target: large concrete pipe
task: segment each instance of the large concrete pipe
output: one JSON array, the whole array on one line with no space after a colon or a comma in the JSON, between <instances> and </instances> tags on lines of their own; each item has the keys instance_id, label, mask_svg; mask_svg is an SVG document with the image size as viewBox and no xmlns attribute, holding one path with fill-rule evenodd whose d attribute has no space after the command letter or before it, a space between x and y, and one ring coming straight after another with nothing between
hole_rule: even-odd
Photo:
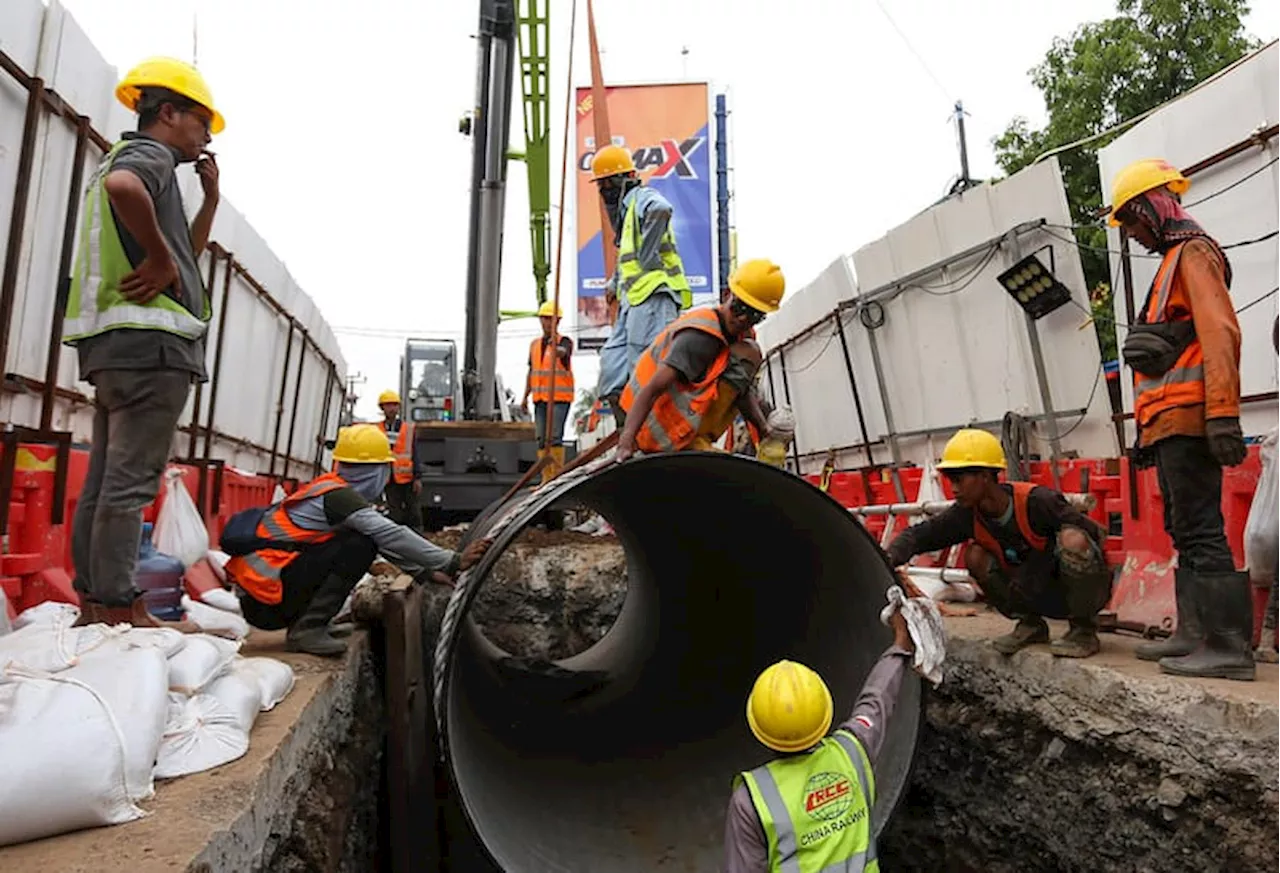
<instances>
[{"instance_id":1,"label":"large concrete pipe","mask_svg":"<svg viewBox=\"0 0 1280 873\"><path fill-rule=\"evenodd\" d=\"M447 608L434 663L435 703L442 746L459 803L481 844L503 871L703 871L719 869L727 801L733 775L770 758L745 725L745 701L757 671L782 656L797 659L820 671L833 691L838 720L848 715L868 671L892 637L877 619L894 576L877 544L835 500L795 476L754 460L717 453L683 453L640 458L621 465L600 461L572 472L480 519L469 536L492 536L495 546L461 580ZM626 553L628 591L614 627L593 647L551 666L511 657L485 639L466 613L501 553L540 511L580 503L609 519ZM878 834L905 789L922 710L919 680L908 675L876 769L878 796L872 822Z\"/></svg>"}]
</instances>

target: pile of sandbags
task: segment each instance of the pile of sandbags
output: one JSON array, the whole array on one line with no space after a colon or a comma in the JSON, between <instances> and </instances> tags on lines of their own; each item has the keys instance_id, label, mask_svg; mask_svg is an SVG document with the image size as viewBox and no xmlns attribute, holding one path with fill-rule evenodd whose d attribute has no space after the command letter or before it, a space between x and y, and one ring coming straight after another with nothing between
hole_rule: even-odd
<instances>
[{"instance_id":1,"label":"pile of sandbags","mask_svg":"<svg viewBox=\"0 0 1280 873\"><path fill-rule=\"evenodd\" d=\"M137 804L155 794L153 779L177 777L218 766L240 758L248 749L250 731L258 713L272 709L294 686L293 668L273 659L240 657L241 641L207 634L185 635L171 629L136 629L126 625L73 627L79 610L65 604L46 603L23 612L12 622L13 630L0 635L0 847L84 828L128 822L146 814ZM188 611L208 610L204 620L234 634L244 618L193 600Z\"/></svg>"}]
</instances>

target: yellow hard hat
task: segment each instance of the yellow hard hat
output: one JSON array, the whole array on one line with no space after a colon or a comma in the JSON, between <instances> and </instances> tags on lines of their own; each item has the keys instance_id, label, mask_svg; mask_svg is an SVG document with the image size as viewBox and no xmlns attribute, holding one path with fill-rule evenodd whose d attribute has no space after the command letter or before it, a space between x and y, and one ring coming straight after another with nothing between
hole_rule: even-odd
<instances>
[{"instance_id":1,"label":"yellow hard hat","mask_svg":"<svg viewBox=\"0 0 1280 873\"><path fill-rule=\"evenodd\" d=\"M391 463L394 459L387 437L376 425L366 424L357 424L340 429L333 453L333 459L337 462L359 464L372 464Z\"/></svg>"},{"instance_id":2,"label":"yellow hard hat","mask_svg":"<svg viewBox=\"0 0 1280 873\"><path fill-rule=\"evenodd\" d=\"M730 289L735 296L758 311L772 313L778 310L785 291L785 279L780 267L768 259L756 259L745 262L732 273L729 279Z\"/></svg>"},{"instance_id":3,"label":"yellow hard hat","mask_svg":"<svg viewBox=\"0 0 1280 873\"><path fill-rule=\"evenodd\" d=\"M635 172L636 168L631 155L625 148L615 145L609 145L599 150L593 158L591 166L592 172L591 181L595 182L605 178L626 173Z\"/></svg>"},{"instance_id":4,"label":"yellow hard hat","mask_svg":"<svg viewBox=\"0 0 1280 873\"><path fill-rule=\"evenodd\" d=\"M968 428L960 430L949 440L944 448L941 462L936 465L938 470L974 468L987 468L995 470L1005 470L1006 460L1000 441L986 430Z\"/></svg>"},{"instance_id":5,"label":"yellow hard hat","mask_svg":"<svg viewBox=\"0 0 1280 873\"><path fill-rule=\"evenodd\" d=\"M1120 224L1115 215L1124 205L1138 195L1165 185L1174 193L1180 195L1188 190L1191 183L1181 172L1166 160L1151 158L1136 161L1128 165L1117 173L1113 181L1111 210L1108 221L1113 227Z\"/></svg>"},{"instance_id":6,"label":"yellow hard hat","mask_svg":"<svg viewBox=\"0 0 1280 873\"><path fill-rule=\"evenodd\" d=\"M377 402L379 406L390 403L400 404L401 400L400 395L394 390L389 389L382 392L379 396Z\"/></svg>"},{"instance_id":7,"label":"yellow hard hat","mask_svg":"<svg viewBox=\"0 0 1280 873\"><path fill-rule=\"evenodd\" d=\"M755 737L768 748L781 752L798 752L812 747L827 734L833 719L833 703L828 687L818 674L803 664L782 660L765 669L756 680L747 703L747 721Z\"/></svg>"},{"instance_id":8,"label":"yellow hard hat","mask_svg":"<svg viewBox=\"0 0 1280 873\"><path fill-rule=\"evenodd\" d=\"M545 301L539 308L537 314L540 317L552 317L559 318L563 316L562 308L556 306L553 301Z\"/></svg>"},{"instance_id":9,"label":"yellow hard hat","mask_svg":"<svg viewBox=\"0 0 1280 873\"><path fill-rule=\"evenodd\" d=\"M165 88L183 96L208 109L212 114L211 133L218 134L225 128L225 119L214 107L213 96L205 80L195 67L182 61L166 57L153 57L142 61L128 72L115 89L115 97L131 111L136 111L142 88L151 87Z\"/></svg>"}]
</instances>

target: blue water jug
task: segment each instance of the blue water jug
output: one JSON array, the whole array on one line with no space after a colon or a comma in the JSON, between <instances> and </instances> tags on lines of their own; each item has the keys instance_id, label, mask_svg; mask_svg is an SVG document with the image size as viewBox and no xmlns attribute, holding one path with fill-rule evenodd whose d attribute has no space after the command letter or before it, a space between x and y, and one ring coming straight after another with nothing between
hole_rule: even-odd
<instances>
[{"instance_id":1,"label":"blue water jug","mask_svg":"<svg viewBox=\"0 0 1280 873\"><path fill-rule=\"evenodd\" d=\"M182 620L181 598L183 594L182 579L185 567L180 560L157 551L152 542L153 524L144 522L139 550L139 558L135 577L137 586L144 591L144 601L149 612L160 620L175 621Z\"/></svg>"}]
</instances>

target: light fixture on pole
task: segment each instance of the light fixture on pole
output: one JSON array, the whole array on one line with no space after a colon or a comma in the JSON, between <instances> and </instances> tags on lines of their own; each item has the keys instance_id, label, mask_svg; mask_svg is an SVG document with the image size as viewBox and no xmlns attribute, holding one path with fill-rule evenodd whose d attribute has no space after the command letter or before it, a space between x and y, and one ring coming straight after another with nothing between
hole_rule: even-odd
<instances>
[{"instance_id":1,"label":"light fixture on pole","mask_svg":"<svg viewBox=\"0 0 1280 873\"><path fill-rule=\"evenodd\" d=\"M1000 284L1030 317L1037 320L1070 302L1071 293L1056 277L1051 270L1045 267L1034 253L1022 259L996 278Z\"/></svg>"}]
</instances>

